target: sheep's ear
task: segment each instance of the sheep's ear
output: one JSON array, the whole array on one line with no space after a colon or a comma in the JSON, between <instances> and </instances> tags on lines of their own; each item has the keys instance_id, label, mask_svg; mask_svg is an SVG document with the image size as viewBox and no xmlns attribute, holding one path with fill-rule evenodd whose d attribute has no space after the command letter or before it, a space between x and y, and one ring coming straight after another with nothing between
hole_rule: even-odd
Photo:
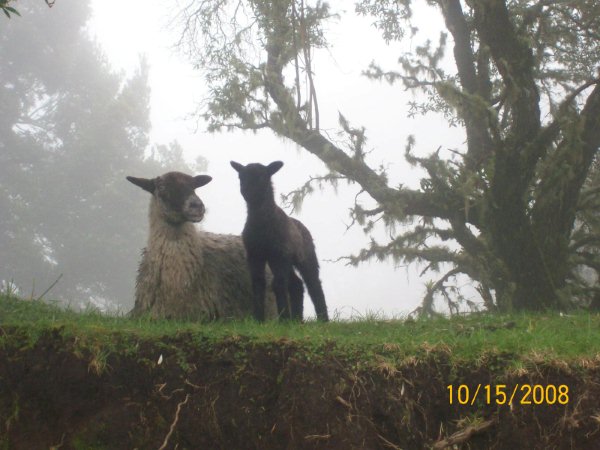
<instances>
[{"instance_id":1,"label":"sheep's ear","mask_svg":"<svg viewBox=\"0 0 600 450\"><path fill-rule=\"evenodd\" d=\"M194 188L198 188L207 184L212 180L212 177L207 175L199 175L194 177Z\"/></svg>"},{"instance_id":2,"label":"sheep's ear","mask_svg":"<svg viewBox=\"0 0 600 450\"><path fill-rule=\"evenodd\" d=\"M270 163L267 167L267 168L269 175L272 175L279 171L284 164L282 161L277 161Z\"/></svg>"},{"instance_id":3,"label":"sheep's ear","mask_svg":"<svg viewBox=\"0 0 600 450\"><path fill-rule=\"evenodd\" d=\"M129 176L127 176L126 179L137 186L152 194L155 190L155 180L153 179L140 178Z\"/></svg>"},{"instance_id":4,"label":"sheep's ear","mask_svg":"<svg viewBox=\"0 0 600 450\"><path fill-rule=\"evenodd\" d=\"M244 169L244 166L241 164L235 161L230 161L231 166L239 173Z\"/></svg>"}]
</instances>

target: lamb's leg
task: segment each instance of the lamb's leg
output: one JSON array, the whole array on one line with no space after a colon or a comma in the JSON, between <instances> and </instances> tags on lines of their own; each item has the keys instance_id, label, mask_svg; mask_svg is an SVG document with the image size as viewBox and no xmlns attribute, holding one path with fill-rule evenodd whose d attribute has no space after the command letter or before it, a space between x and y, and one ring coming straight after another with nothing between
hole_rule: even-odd
<instances>
[{"instance_id":1,"label":"lamb's leg","mask_svg":"<svg viewBox=\"0 0 600 450\"><path fill-rule=\"evenodd\" d=\"M248 264L251 278L253 294L254 317L256 320L261 322L265 320L265 294L266 286L265 269L266 263L265 259L258 257L252 257L248 254Z\"/></svg>"},{"instance_id":2,"label":"lamb's leg","mask_svg":"<svg viewBox=\"0 0 600 450\"><path fill-rule=\"evenodd\" d=\"M303 296L304 290L302 281L295 273L293 269L290 273L288 286L291 306L291 311L292 319L295 320L302 321L303 317Z\"/></svg>"},{"instance_id":3,"label":"lamb's leg","mask_svg":"<svg viewBox=\"0 0 600 450\"><path fill-rule=\"evenodd\" d=\"M318 320L323 321L328 321L329 319L324 294L319 276L319 268L317 259L315 254L314 254L297 266L300 273L307 287L308 292L314 305Z\"/></svg>"},{"instance_id":4,"label":"lamb's leg","mask_svg":"<svg viewBox=\"0 0 600 450\"><path fill-rule=\"evenodd\" d=\"M291 310L288 299L289 279L292 268L291 262L284 260L279 260L275 261L269 261L269 266L273 274L273 289L276 299L278 310L278 314L281 319L291 319Z\"/></svg>"}]
</instances>

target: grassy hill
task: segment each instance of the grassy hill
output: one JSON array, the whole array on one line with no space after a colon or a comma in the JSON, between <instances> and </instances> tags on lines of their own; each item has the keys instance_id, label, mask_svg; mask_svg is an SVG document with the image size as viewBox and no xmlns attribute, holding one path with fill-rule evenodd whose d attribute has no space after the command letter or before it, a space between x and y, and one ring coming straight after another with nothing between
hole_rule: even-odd
<instances>
[{"instance_id":1,"label":"grassy hill","mask_svg":"<svg viewBox=\"0 0 600 450\"><path fill-rule=\"evenodd\" d=\"M587 314L500 315L477 314L463 317L396 321L369 320L327 323L258 323L251 321L201 324L143 320L67 311L47 303L0 296L0 448L17 449L54 448L94 449L199 448L345 448L600 448L600 316Z\"/></svg>"}]
</instances>

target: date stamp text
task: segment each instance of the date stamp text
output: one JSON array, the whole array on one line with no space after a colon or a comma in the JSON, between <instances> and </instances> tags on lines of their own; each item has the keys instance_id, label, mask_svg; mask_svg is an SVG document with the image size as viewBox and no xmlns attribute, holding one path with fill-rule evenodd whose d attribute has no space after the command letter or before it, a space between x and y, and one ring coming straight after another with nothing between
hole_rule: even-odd
<instances>
[{"instance_id":1,"label":"date stamp text","mask_svg":"<svg viewBox=\"0 0 600 450\"><path fill-rule=\"evenodd\" d=\"M522 405L540 405L544 404L549 405L565 405L569 403L569 387L564 384L558 385L550 384L546 385L538 384L516 384L512 386L501 384L492 385L490 384L479 384L471 386L465 384L455 385L447 385L449 405L456 405L473 406L478 400L482 401L486 404L509 405L517 404Z\"/></svg>"}]
</instances>

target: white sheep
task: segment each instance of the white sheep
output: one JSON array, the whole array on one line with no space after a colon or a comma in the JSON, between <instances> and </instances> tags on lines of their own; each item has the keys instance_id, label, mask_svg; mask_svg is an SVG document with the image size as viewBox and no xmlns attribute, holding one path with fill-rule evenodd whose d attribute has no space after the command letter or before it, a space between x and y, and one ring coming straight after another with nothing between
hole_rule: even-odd
<instances>
[{"instance_id":1,"label":"white sheep","mask_svg":"<svg viewBox=\"0 0 600 450\"><path fill-rule=\"evenodd\" d=\"M209 320L247 317L252 315L253 308L251 284L247 266L245 250L240 236L216 234L197 230L193 223L202 221L205 213L204 204L194 191L212 180L211 176L199 175L194 177L178 172L170 172L153 179L127 177L127 180L152 194L149 211L149 236L147 245L143 252L136 282L135 304L131 314L135 316L146 315L155 318L165 318L189 320ZM269 318L277 317L274 297L265 300Z\"/></svg>"}]
</instances>

